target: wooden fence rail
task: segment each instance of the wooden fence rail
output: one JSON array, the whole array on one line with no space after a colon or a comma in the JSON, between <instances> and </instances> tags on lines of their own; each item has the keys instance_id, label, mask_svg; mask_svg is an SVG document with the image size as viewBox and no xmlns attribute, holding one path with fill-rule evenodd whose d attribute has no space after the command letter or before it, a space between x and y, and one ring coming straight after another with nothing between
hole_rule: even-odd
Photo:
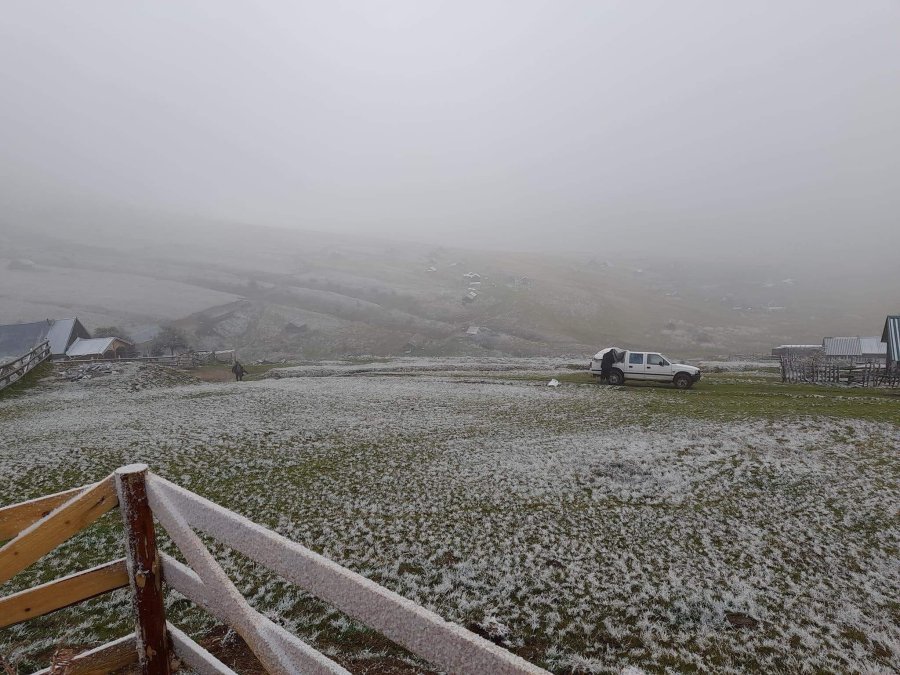
<instances>
[{"instance_id":1,"label":"wooden fence rail","mask_svg":"<svg viewBox=\"0 0 900 675\"><path fill-rule=\"evenodd\" d=\"M0 585L113 508L119 505L125 528L126 557L0 598L0 629L124 587L131 587L135 621L133 633L74 657L66 673L100 673L137 663L143 675L170 674L183 662L200 674L235 675L233 671L165 619L162 599L165 586L175 590L237 631L268 672L283 675L298 673L348 675L347 670L250 607L194 531L199 530L282 576L447 672L477 675L488 673L500 675L545 674L543 670L512 653L308 549L149 472L146 465L130 465L97 483L0 509L0 541L11 538L0 550ZM186 560L186 565L156 550L154 517L165 529Z\"/></svg>"},{"instance_id":2,"label":"wooden fence rail","mask_svg":"<svg viewBox=\"0 0 900 675\"><path fill-rule=\"evenodd\" d=\"M820 356L795 356L783 355L780 359L782 383L830 384L866 387L889 387L894 388L900 386L900 367L887 367L883 364L874 362L857 364L826 360Z\"/></svg>"},{"instance_id":3,"label":"wooden fence rail","mask_svg":"<svg viewBox=\"0 0 900 675\"><path fill-rule=\"evenodd\" d=\"M30 350L25 354L13 360L0 364L0 390L4 389L20 379L29 372L42 363L50 358L51 355L49 341L45 341Z\"/></svg>"}]
</instances>

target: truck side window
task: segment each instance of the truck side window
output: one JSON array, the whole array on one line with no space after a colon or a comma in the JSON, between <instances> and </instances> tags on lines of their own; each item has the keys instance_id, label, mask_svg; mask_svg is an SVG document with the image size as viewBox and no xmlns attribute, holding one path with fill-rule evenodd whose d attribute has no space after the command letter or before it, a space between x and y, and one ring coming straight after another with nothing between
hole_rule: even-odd
<instances>
[{"instance_id":1,"label":"truck side window","mask_svg":"<svg viewBox=\"0 0 900 675\"><path fill-rule=\"evenodd\" d=\"M647 361L648 365L658 366L662 366L667 365L666 361L658 354L650 354Z\"/></svg>"},{"instance_id":2,"label":"truck side window","mask_svg":"<svg viewBox=\"0 0 900 675\"><path fill-rule=\"evenodd\" d=\"M630 353L629 358L629 364L634 364L638 365L643 364L644 358L644 353Z\"/></svg>"}]
</instances>

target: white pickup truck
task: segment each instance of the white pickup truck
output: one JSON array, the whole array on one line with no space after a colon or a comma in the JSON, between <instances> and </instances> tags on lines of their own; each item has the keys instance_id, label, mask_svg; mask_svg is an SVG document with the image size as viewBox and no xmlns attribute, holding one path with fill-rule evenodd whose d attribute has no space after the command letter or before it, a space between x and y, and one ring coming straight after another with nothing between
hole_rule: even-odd
<instances>
[{"instance_id":1,"label":"white pickup truck","mask_svg":"<svg viewBox=\"0 0 900 675\"><path fill-rule=\"evenodd\" d=\"M592 375L599 377L601 373L601 361L605 353L614 349L619 357L613 364L609 376L609 384L620 385L627 381L651 381L671 383L679 389L688 389L701 378L699 367L676 363L659 353L626 350L607 348L597 353L593 358L590 365L590 371Z\"/></svg>"}]
</instances>

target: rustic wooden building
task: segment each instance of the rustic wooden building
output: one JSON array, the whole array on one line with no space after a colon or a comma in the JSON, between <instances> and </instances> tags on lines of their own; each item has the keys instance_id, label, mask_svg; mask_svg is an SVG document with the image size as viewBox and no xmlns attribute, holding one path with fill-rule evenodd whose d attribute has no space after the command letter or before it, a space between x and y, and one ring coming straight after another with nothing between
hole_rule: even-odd
<instances>
[{"instance_id":1,"label":"rustic wooden building","mask_svg":"<svg viewBox=\"0 0 900 675\"><path fill-rule=\"evenodd\" d=\"M77 339L66 352L66 356L71 359L112 359L124 357L133 347L132 343L117 337L105 337L107 338Z\"/></svg>"}]
</instances>

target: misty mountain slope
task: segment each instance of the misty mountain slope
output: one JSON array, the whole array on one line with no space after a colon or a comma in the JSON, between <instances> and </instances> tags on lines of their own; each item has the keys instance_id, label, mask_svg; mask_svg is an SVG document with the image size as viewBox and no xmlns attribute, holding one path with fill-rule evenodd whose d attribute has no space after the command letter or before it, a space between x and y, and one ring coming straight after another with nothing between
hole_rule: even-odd
<instances>
[{"instance_id":1,"label":"misty mountain slope","mask_svg":"<svg viewBox=\"0 0 900 675\"><path fill-rule=\"evenodd\" d=\"M175 320L190 333L196 346L213 349L238 348L246 358L281 357L319 358L355 354L588 354L609 344L664 350L681 357L765 351L782 342L818 342L825 334L877 334L885 313L893 310L886 295L872 292L883 281L874 273L854 275L849 269L811 285L808 267L728 263L716 260L606 260L601 251L569 256L471 250L365 238L160 218L126 237L115 227L79 221L59 230L10 228L3 232L4 249L0 255L0 314L5 322L78 314L94 325L117 324L130 331ZM471 289L478 293L472 303L462 300ZM478 336L465 335L470 326L481 327Z\"/></svg>"},{"instance_id":2,"label":"misty mountain slope","mask_svg":"<svg viewBox=\"0 0 900 675\"><path fill-rule=\"evenodd\" d=\"M124 323L139 323L192 312L198 309L234 299L233 295L170 279L141 276L124 271L116 272L37 264L27 269L11 269L9 259L0 258L0 313L6 322L32 320L37 314L51 318L75 313L87 316L95 321L114 320Z\"/></svg>"}]
</instances>

